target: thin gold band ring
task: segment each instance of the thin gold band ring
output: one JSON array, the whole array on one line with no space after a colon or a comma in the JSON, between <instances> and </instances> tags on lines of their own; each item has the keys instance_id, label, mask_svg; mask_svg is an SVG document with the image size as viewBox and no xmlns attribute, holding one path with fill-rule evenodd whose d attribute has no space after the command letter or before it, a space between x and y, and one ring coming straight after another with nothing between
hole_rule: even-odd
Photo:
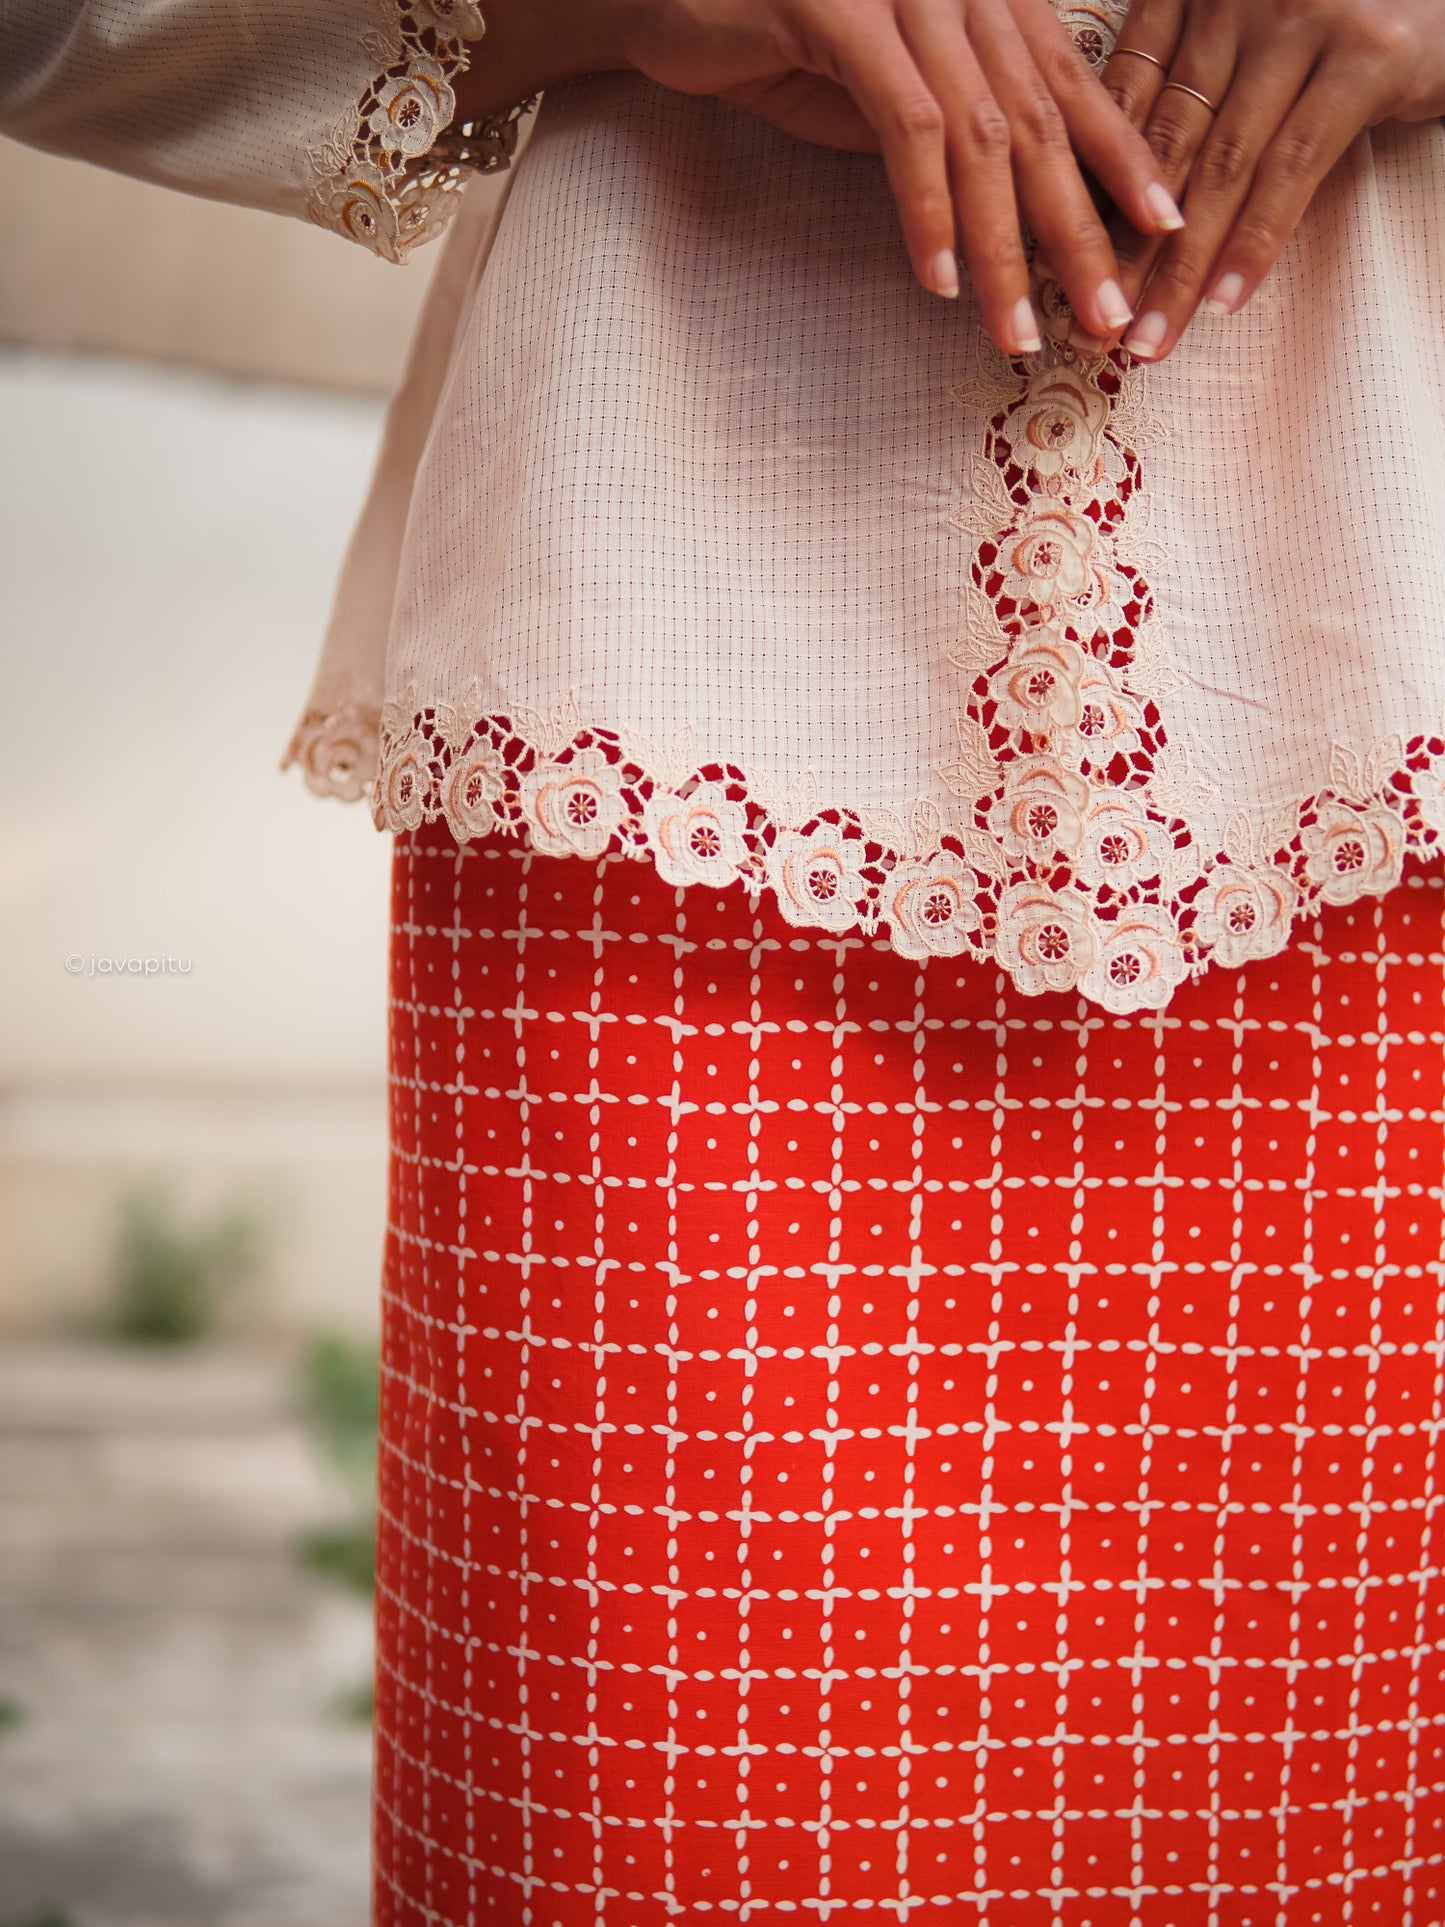
<instances>
[{"instance_id":1,"label":"thin gold band ring","mask_svg":"<svg viewBox=\"0 0 1445 1927\"><path fill-rule=\"evenodd\" d=\"M1144 59L1163 71L1167 73L1168 69L1165 61L1141 49L1130 47L1115 47L1114 56L1131 55Z\"/></svg>"},{"instance_id":2,"label":"thin gold band ring","mask_svg":"<svg viewBox=\"0 0 1445 1927\"><path fill-rule=\"evenodd\" d=\"M1181 92L1199 102L1212 114L1218 114L1219 107L1200 91L1174 79L1167 79L1162 90L1174 89Z\"/></svg>"}]
</instances>

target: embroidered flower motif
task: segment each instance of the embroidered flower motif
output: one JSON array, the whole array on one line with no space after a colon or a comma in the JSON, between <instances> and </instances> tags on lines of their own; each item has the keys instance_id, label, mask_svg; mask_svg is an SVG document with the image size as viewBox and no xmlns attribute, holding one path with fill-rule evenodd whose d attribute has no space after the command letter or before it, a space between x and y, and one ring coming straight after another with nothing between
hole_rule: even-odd
<instances>
[{"instance_id":1,"label":"embroidered flower motif","mask_svg":"<svg viewBox=\"0 0 1445 1927\"><path fill-rule=\"evenodd\" d=\"M1174 844L1165 826L1150 818L1136 792L1106 789L1093 797L1085 821L1083 838L1076 860L1079 877L1096 887L1124 891L1161 875L1169 861Z\"/></svg>"},{"instance_id":2,"label":"embroidered flower motif","mask_svg":"<svg viewBox=\"0 0 1445 1927\"><path fill-rule=\"evenodd\" d=\"M1008 766L1004 795L993 805L989 822L1009 857L1019 862L1042 861L1076 852L1082 842L1084 815L1092 796L1087 781L1050 755L1020 761Z\"/></svg>"},{"instance_id":3,"label":"embroidered flower motif","mask_svg":"<svg viewBox=\"0 0 1445 1927\"><path fill-rule=\"evenodd\" d=\"M1096 766L1105 765L1117 755L1131 756L1140 746L1143 715L1138 700L1121 687L1118 680L1107 667L1089 659L1080 683L1078 733L1083 740L1086 758Z\"/></svg>"},{"instance_id":4,"label":"embroidered flower motif","mask_svg":"<svg viewBox=\"0 0 1445 1927\"><path fill-rule=\"evenodd\" d=\"M689 795L650 787L663 779L600 726L578 718L575 702L557 705L544 759L520 778L509 758L540 753L538 734L497 741L506 719L479 715L481 692L429 705L409 686L376 713L356 704L304 719L289 752L314 790L351 797L362 788L379 732L382 754L372 800L377 825L402 832L442 817L460 842L524 820L539 852L594 858L612 844L631 854L650 854L669 883L756 881L761 856L784 919L795 926L835 931L883 924L896 951L913 959L990 953L1026 993L1075 989L1115 1013L1164 1007L1177 984L1206 963L1232 968L1282 951L1302 906L1387 892L1399 879L1409 832L1404 818L1362 783L1358 794L1330 792L1308 807L1317 820L1301 833L1294 802L1256 831L1231 823L1223 840L1232 860L1205 866L1198 840L1177 848L1178 828L1149 815L1154 792L1091 783L1061 757L1043 753L998 764L1006 789L990 813L997 842L970 824L965 854L942 846L954 834L941 811L843 813L808 835L781 828L779 800L756 788L748 801L729 794L741 781L698 783ZM1413 789L1415 841L1428 850L1445 830L1445 769L1424 738L1391 746L1391 760ZM1176 919L1182 900L1193 929L1182 939ZM973 746L981 765L989 758L986 741ZM816 813L820 799L810 788L805 807ZM615 741L621 764L598 745Z\"/></svg>"},{"instance_id":5,"label":"embroidered flower motif","mask_svg":"<svg viewBox=\"0 0 1445 1927\"><path fill-rule=\"evenodd\" d=\"M401 0L383 7L386 28L366 41L387 64L326 140L307 152L319 179L308 200L310 218L394 262L403 260L413 245L443 229L457 208L463 168L490 171L507 166L516 148L518 122L536 103L534 99L450 133L457 112L453 81L469 64L466 42L482 36L486 27L477 0Z\"/></svg>"},{"instance_id":6,"label":"embroidered flower motif","mask_svg":"<svg viewBox=\"0 0 1445 1927\"><path fill-rule=\"evenodd\" d=\"M507 772L502 755L488 742L480 742L455 758L442 785L442 806L448 825L459 842L488 835L495 826L496 816L492 805L505 791Z\"/></svg>"},{"instance_id":7,"label":"embroidered flower motif","mask_svg":"<svg viewBox=\"0 0 1445 1927\"><path fill-rule=\"evenodd\" d=\"M370 786L374 774L377 748L377 718L375 712L349 702L324 717L307 717L292 743L287 761L299 762L306 785L316 794L351 802L359 800Z\"/></svg>"},{"instance_id":8,"label":"embroidered flower motif","mask_svg":"<svg viewBox=\"0 0 1445 1927\"><path fill-rule=\"evenodd\" d=\"M1299 894L1287 873L1280 869L1244 870L1225 865L1215 872L1207 892L1200 901L1195 930L1200 943L1211 950L1211 960L1231 969L1252 960L1277 954L1287 943Z\"/></svg>"},{"instance_id":9,"label":"embroidered flower motif","mask_svg":"<svg viewBox=\"0 0 1445 1927\"><path fill-rule=\"evenodd\" d=\"M1344 905L1366 895L1383 896L1401 880L1407 837L1406 825L1396 813L1378 805L1356 805L1328 793L1319 801L1319 820L1302 834L1302 844L1307 856L1306 872L1326 902Z\"/></svg>"},{"instance_id":10,"label":"embroidered flower motif","mask_svg":"<svg viewBox=\"0 0 1445 1927\"><path fill-rule=\"evenodd\" d=\"M1040 610L1061 612L1065 603L1083 610L1107 599L1107 591L1096 556L1098 538L1093 523L1060 503L1040 510L1027 518L1008 541L1010 567L1025 600L1032 601Z\"/></svg>"},{"instance_id":11,"label":"embroidered flower motif","mask_svg":"<svg viewBox=\"0 0 1445 1927\"><path fill-rule=\"evenodd\" d=\"M644 822L660 876L677 888L699 883L722 887L736 879L748 861L746 812L742 805L729 799L723 784L703 783L686 797L663 791L648 798L644 807Z\"/></svg>"},{"instance_id":12,"label":"embroidered flower motif","mask_svg":"<svg viewBox=\"0 0 1445 1927\"><path fill-rule=\"evenodd\" d=\"M1080 689L1086 662L1079 644L1054 631L1035 629L1020 638L1009 661L993 674L989 687L1001 726L1012 731L1021 729L1035 735L1045 735L1055 729L1072 729L1078 725L1081 716Z\"/></svg>"},{"instance_id":13,"label":"embroidered flower motif","mask_svg":"<svg viewBox=\"0 0 1445 1927\"><path fill-rule=\"evenodd\" d=\"M593 861L605 851L626 812L617 774L600 749L582 748L568 762L542 761L522 778L521 794L534 848L543 854L560 856L574 854Z\"/></svg>"},{"instance_id":14,"label":"embroidered flower motif","mask_svg":"<svg viewBox=\"0 0 1445 1927\"><path fill-rule=\"evenodd\" d=\"M318 186L309 208L317 224L340 231L395 264L404 260L412 247L442 231L461 204L459 195L439 182L403 181L388 177L369 163L358 163L345 174Z\"/></svg>"},{"instance_id":15,"label":"embroidered flower motif","mask_svg":"<svg viewBox=\"0 0 1445 1927\"><path fill-rule=\"evenodd\" d=\"M1116 0L1054 0L1055 11L1089 64L1096 69L1101 67L1113 49L1126 8Z\"/></svg>"},{"instance_id":16,"label":"embroidered flower motif","mask_svg":"<svg viewBox=\"0 0 1445 1927\"><path fill-rule=\"evenodd\" d=\"M367 162L357 162L337 177L320 183L310 201L311 217L321 225L336 229L389 260L399 261L397 212L391 197L391 184L378 168Z\"/></svg>"},{"instance_id":17,"label":"embroidered flower motif","mask_svg":"<svg viewBox=\"0 0 1445 1927\"><path fill-rule=\"evenodd\" d=\"M792 831L780 831L769 855L768 869L780 910L787 921L796 926L845 930L857 922L865 887L858 865L862 847L843 835L842 831L828 827L807 835Z\"/></svg>"},{"instance_id":18,"label":"embroidered flower motif","mask_svg":"<svg viewBox=\"0 0 1445 1927\"><path fill-rule=\"evenodd\" d=\"M1118 1014L1165 1007L1177 987L1190 972L1173 915L1161 906L1145 905L1130 908L1118 922L1102 929L1098 956L1081 984L1085 995Z\"/></svg>"},{"instance_id":19,"label":"embroidered flower motif","mask_svg":"<svg viewBox=\"0 0 1445 1927\"><path fill-rule=\"evenodd\" d=\"M1034 304L1041 321L1044 335L1052 342L1061 346L1066 342L1072 328L1074 319L1072 308L1061 285L1056 280L1044 279L1037 284L1034 294Z\"/></svg>"},{"instance_id":20,"label":"embroidered flower motif","mask_svg":"<svg viewBox=\"0 0 1445 1927\"><path fill-rule=\"evenodd\" d=\"M980 921L975 905L976 882L971 867L947 851L940 851L924 863L900 864L890 873L884 895L885 913L890 924L893 947L906 957L957 956Z\"/></svg>"},{"instance_id":21,"label":"embroidered flower motif","mask_svg":"<svg viewBox=\"0 0 1445 1927\"><path fill-rule=\"evenodd\" d=\"M383 152L392 156L415 157L431 149L441 131L449 125L455 113L455 97L442 67L435 61L421 56L412 60L406 72L385 80L376 92L376 103L367 118L367 125Z\"/></svg>"},{"instance_id":22,"label":"embroidered flower motif","mask_svg":"<svg viewBox=\"0 0 1445 1927\"><path fill-rule=\"evenodd\" d=\"M413 247L433 238L447 226L460 206L460 194L440 182L427 183L413 179L396 193L393 200L394 244L399 259L404 259Z\"/></svg>"},{"instance_id":23,"label":"embroidered flower motif","mask_svg":"<svg viewBox=\"0 0 1445 1927\"><path fill-rule=\"evenodd\" d=\"M999 903L996 946L998 960L1022 992L1029 995L1074 989L1093 965L1099 944L1088 905L1073 892L1054 892L1034 884L1015 884L1005 891Z\"/></svg>"},{"instance_id":24,"label":"embroidered flower motif","mask_svg":"<svg viewBox=\"0 0 1445 1927\"><path fill-rule=\"evenodd\" d=\"M485 31L485 23L480 7L472 0L407 0L408 8L420 21L433 27L440 33L449 38L471 39L480 37Z\"/></svg>"},{"instance_id":25,"label":"embroidered flower motif","mask_svg":"<svg viewBox=\"0 0 1445 1927\"><path fill-rule=\"evenodd\" d=\"M414 830L426 819L431 798L433 776L429 743L420 730L415 729L386 746L379 778L375 812L385 827L395 833Z\"/></svg>"},{"instance_id":26,"label":"embroidered flower motif","mask_svg":"<svg viewBox=\"0 0 1445 1927\"><path fill-rule=\"evenodd\" d=\"M1061 363L1040 372L1031 381L1022 409L1024 437L1016 452L1042 482L1067 474L1086 479L1097 470L1104 446L1104 428L1109 416L1109 400L1073 367Z\"/></svg>"}]
</instances>

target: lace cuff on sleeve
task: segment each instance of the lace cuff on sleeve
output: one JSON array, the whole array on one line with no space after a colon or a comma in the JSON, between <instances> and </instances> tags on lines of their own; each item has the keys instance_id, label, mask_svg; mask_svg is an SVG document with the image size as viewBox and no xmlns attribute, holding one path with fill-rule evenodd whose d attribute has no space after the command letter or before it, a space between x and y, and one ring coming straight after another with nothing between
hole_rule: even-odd
<instances>
[{"instance_id":1,"label":"lace cuff on sleeve","mask_svg":"<svg viewBox=\"0 0 1445 1927\"><path fill-rule=\"evenodd\" d=\"M476 0L386 0L383 24L367 37L367 49L375 58L375 78L326 143L310 152L319 180L308 201L311 218L391 261L402 262L414 246L437 235L451 218L468 171L492 172L510 165L521 119L536 103L531 99L494 118L455 126L456 99L452 84L470 65L469 47L486 29Z\"/></svg>"}]
</instances>

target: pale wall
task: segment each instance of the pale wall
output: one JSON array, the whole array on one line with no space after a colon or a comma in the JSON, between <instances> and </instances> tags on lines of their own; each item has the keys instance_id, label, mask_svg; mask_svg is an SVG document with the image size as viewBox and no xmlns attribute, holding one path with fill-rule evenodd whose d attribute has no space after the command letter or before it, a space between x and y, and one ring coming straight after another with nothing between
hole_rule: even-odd
<instances>
[{"instance_id":1,"label":"pale wall","mask_svg":"<svg viewBox=\"0 0 1445 1927\"><path fill-rule=\"evenodd\" d=\"M387 848L360 810L314 800L276 765L306 688L338 561L374 452L381 396L394 380L431 267L427 250L401 270L308 225L185 197L0 142L0 363L0 666L0 1332L67 1324L94 1307L108 1289L120 1197L159 1177L188 1209L237 1195L260 1202L270 1226L270 1256L249 1315L277 1325L373 1321L384 1210L384 969ZM90 977L92 954L188 957L191 971L146 979Z\"/></svg>"},{"instance_id":2,"label":"pale wall","mask_svg":"<svg viewBox=\"0 0 1445 1927\"><path fill-rule=\"evenodd\" d=\"M432 252L422 248L404 268L386 264L355 245L305 223L187 197L0 140L0 341L65 346L210 368L222 372L384 395L394 381L431 268Z\"/></svg>"},{"instance_id":3,"label":"pale wall","mask_svg":"<svg viewBox=\"0 0 1445 1927\"><path fill-rule=\"evenodd\" d=\"M388 847L360 808L315 800L276 764L304 695L337 563L366 479L379 424L379 405L82 358L0 353L0 415L11 460L0 466L0 930L0 1328L23 1329L71 1317L105 1290L119 1195L157 1174L193 1203L239 1193L264 1200L274 1240L255 1315L277 1324L372 1320L384 1212L384 968ZM188 975L91 977L90 956L169 956L191 961Z\"/></svg>"}]
</instances>

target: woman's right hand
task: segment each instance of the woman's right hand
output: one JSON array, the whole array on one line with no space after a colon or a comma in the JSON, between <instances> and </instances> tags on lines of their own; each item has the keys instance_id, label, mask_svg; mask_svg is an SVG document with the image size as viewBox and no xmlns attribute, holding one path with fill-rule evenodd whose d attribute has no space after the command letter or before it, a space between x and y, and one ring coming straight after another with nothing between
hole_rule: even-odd
<instances>
[{"instance_id":1,"label":"woman's right hand","mask_svg":"<svg viewBox=\"0 0 1445 1927\"><path fill-rule=\"evenodd\" d=\"M1153 152L1086 65L1047 0L491 0L486 48L473 63L482 72L519 37L533 50L533 67L521 93L598 68L631 68L674 90L727 99L807 141L882 154L915 272L926 289L956 296L961 248L990 335L1007 353L1028 353L1039 345L1020 224L1027 220L1078 315L1103 334L1117 334L1129 318L1113 250L1081 170L1086 166L1109 198L1143 234L1177 230L1180 220Z\"/></svg>"}]
</instances>

